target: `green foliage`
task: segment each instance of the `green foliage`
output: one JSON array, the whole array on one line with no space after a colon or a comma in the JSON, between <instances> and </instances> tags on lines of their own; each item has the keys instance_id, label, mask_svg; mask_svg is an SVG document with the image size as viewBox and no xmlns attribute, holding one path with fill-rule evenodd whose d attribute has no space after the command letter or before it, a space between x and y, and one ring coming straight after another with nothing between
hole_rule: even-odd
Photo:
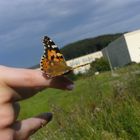
<instances>
[{"instance_id":1,"label":"green foliage","mask_svg":"<svg viewBox=\"0 0 140 140\"><path fill-rule=\"evenodd\" d=\"M68 78L74 81L78 80L80 77L83 77L83 74L80 73L76 74L75 74L72 72L67 75L65 76Z\"/></svg>"},{"instance_id":2,"label":"green foliage","mask_svg":"<svg viewBox=\"0 0 140 140\"><path fill-rule=\"evenodd\" d=\"M98 51L102 49L108 45L108 44L122 35L122 33L120 33L116 34L104 35L93 38L90 38L78 41L65 46L61 49L61 51L64 55L66 59L66 60L78 57L84 55L94 52Z\"/></svg>"},{"instance_id":3,"label":"green foliage","mask_svg":"<svg viewBox=\"0 0 140 140\"><path fill-rule=\"evenodd\" d=\"M139 71L140 67L139 65L131 65L120 69L117 69L115 72L119 75L116 77L111 76L110 72L104 72L99 75L95 76L85 77L84 79L80 78L80 80L75 81L75 89L72 91L65 91L50 89L45 90L39 94L32 98L21 102L21 110L20 119L24 118L44 112L49 111L53 112L54 116L52 122L35 134L31 139L36 140L40 139L43 140L47 139L52 140L139 140L140 138L140 89L140 75Z\"/></svg>"},{"instance_id":4,"label":"green foliage","mask_svg":"<svg viewBox=\"0 0 140 140\"><path fill-rule=\"evenodd\" d=\"M109 71L110 69L110 67L108 62L105 58L101 57L103 58L97 59L91 63L91 64L90 72L94 72L92 73L98 72Z\"/></svg>"}]
</instances>

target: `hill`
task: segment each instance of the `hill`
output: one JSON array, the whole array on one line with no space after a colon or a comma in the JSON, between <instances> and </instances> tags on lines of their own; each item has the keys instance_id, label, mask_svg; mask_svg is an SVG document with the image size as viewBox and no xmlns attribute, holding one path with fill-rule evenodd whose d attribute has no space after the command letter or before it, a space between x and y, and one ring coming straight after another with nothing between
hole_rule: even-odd
<instances>
[{"instance_id":1,"label":"hill","mask_svg":"<svg viewBox=\"0 0 140 140\"><path fill-rule=\"evenodd\" d=\"M64 55L66 60L72 59L80 56L88 54L94 52L98 51L105 47L111 42L121 36L124 33L116 33L118 34L114 34L102 35L97 37L84 39L82 40L77 41L67 45L62 48L61 47L61 51ZM39 67L39 65L34 65L36 66L29 67L34 69Z\"/></svg>"},{"instance_id":2,"label":"hill","mask_svg":"<svg viewBox=\"0 0 140 140\"><path fill-rule=\"evenodd\" d=\"M124 33L116 33L118 34L114 34L102 35L94 38L90 38L82 40L75 42L72 43L65 46L61 49L61 51L64 55L66 60L67 60L78 57L84 55L94 52L98 51L102 49L108 45L108 44L122 35Z\"/></svg>"}]
</instances>

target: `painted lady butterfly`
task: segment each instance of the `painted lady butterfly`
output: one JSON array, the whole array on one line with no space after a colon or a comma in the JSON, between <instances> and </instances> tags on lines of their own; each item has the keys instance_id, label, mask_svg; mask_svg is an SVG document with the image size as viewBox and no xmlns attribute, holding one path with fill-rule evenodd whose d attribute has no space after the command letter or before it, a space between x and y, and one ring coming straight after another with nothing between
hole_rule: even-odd
<instances>
[{"instance_id":1,"label":"painted lady butterfly","mask_svg":"<svg viewBox=\"0 0 140 140\"><path fill-rule=\"evenodd\" d=\"M82 66L86 65L88 64L81 65L77 67L75 67L73 68L67 65L63 55L60 51L56 44L48 37L46 36L45 35L43 40L44 48L44 53L41 59L40 66L41 69L45 75L51 78L62 75L66 74L72 71L72 70Z\"/></svg>"}]
</instances>

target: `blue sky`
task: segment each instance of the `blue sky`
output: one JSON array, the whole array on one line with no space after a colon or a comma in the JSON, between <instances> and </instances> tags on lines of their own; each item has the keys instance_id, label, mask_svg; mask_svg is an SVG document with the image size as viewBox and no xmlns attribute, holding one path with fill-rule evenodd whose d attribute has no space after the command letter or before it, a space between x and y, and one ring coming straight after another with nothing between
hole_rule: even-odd
<instances>
[{"instance_id":1,"label":"blue sky","mask_svg":"<svg viewBox=\"0 0 140 140\"><path fill-rule=\"evenodd\" d=\"M49 36L56 42L59 47L61 47L67 44L84 38L93 37L104 34L131 31L135 30L140 29L140 0L77 0L22 0L1 0L0 3L0 64L3 65L17 67L28 67L39 63L43 51L42 38L45 34Z\"/></svg>"}]
</instances>

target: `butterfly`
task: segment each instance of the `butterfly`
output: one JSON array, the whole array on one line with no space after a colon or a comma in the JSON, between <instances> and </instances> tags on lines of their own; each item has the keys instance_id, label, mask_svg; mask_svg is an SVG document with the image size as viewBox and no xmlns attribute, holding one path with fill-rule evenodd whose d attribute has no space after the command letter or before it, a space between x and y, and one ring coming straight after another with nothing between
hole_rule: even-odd
<instances>
[{"instance_id":1,"label":"butterfly","mask_svg":"<svg viewBox=\"0 0 140 140\"><path fill-rule=\"evenodd\" d=\"M43 72L47 77L51 78L62 75L66 74L70 72L76 68L81 67L79 66L73 68L67 65L65 59L63 55L60 51L56 44L47 36L44 36L43 41L44 49L44 53L41 59L40 63L40 67ZM83 66L82 64L81 66Z\"/></svg>"}]
</instances>

